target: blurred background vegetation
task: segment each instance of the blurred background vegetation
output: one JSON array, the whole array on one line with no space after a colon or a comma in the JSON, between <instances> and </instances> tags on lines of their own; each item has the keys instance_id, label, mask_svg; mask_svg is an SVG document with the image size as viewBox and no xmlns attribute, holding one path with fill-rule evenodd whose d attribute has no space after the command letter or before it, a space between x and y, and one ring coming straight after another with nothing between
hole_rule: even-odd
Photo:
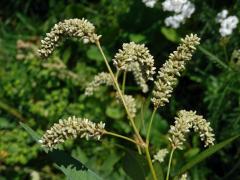
<instances>
[{"instance_id":1,"label":"blurred background vegetation","mask_svg":"<svg viewBox=\"0 0 240 180\"><path fill-rule=\"evenodd\" d=\"M155 58L157 67L160 67L167 58L168 54L175 49L180 38L190 33L197 33L201 38L201 45L181 78L170 102L167 106L158 111L153 129L151 142L163 146L167 144L166 133L177 111L181 109L193 109L210 121L216 135L216 141L219 142L239 133L240 129L240 56L237 52L240 44L240 28L238 27L230 37L222 39L218 31L220 26L215 22L215 15L225 8L240 18L240 1L196 0L192 1L196 6L196 11L186 23L176 30L165 27L164 19L169 13L163 12L160 0L154 8L148 8L139 0L90 0L51 0L47 1L39 0L2 0L0 6L0 179L54 179L63 179L64 175L54 167L53 163L24 130L19 126L19 122L24 122L41 133L59 119L72 115L88 118L96 122L105 121L108 129L124 134L130 134L131 128L128 123L123 109L111 100L113 96L108 89L103 88L92 97L85 97L83 94L86 83L90 81L97 72L105 71L105 65L95 46L82 44L76 41L68 40L58 49L48 61L40 60L36 53L41 37L57 22L64 19L85 17L96 26L98 34L102 34L102 44L110 60L124 42L133 41L139 43L145 43ZM132 177L142 180L141 173L130 176L128 170L133 168L125 147L131 145L122 141L104 138L100 146L99 142L71 141L64 145L65 150L74 157L87 164L106 179L128 179ZM189 173L194 180L202 179L240 179L240 141L235 142L193 168ZM177 152L175 158L179 162L173 161L174 168L176 169L201 151L200 140L192 134L188 146L188 151ZM131 76L129 76L126 90L137 97L140 110L144 100L143 108L146 110L145 117L146 121L151 113L151 105L148 109L149 98L136 88Z\"/></svg>"}]
</instances>

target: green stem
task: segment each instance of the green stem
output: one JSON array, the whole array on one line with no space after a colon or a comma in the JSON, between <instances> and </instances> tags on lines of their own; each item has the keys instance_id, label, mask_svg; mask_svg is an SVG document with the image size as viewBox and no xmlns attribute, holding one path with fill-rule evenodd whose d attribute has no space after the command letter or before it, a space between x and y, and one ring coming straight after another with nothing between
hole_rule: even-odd
<instances>
[{"instance_id":1,"label":"green stem","mask_svg":"<svg viewBox=\"0 0 240 180\"><path fill-rule=\"evenodd\" d=\"M144 102L142 102L141 107L141 123L139 129L142 127L143 129L143 131L146 135L146 132L147 134L145 125L144 120L145 116L144 115ZM145 100L145 99L144 98L144 100Z\"/></svg>"},{"instance_id":2,"label":"green stem","mask_svg":"<svg viewBox=\"0 0 240 180\"><path fill-rule=\"evenodd\" d=\"M4 110L13 116L17 118L22 122L26 121L26 119L22 116L23 115L19 113L18 110L12 107L11 107L7 104L1 101L0 102L0 109L3 109Z\"/></svg>"},{"instance_id":3,"label":"green stem","mask_svg":"<svg viewBox=\"0 0 240 180\"><path fill-rule=\"evenodd\" d=\"M119 74L120 72L118 68L117 71L115 75L116 80L118 80Z\"/></svg>"},{"instance_id":4,"label":"green stem","mask_svg":"<svg viewBox=\"0 0 240 180\"><path fill-rule=\"evenodd\" d=\"M137 144L136 145L138 152L139 155L142 155L141 146Z\"/></svg>"},{"instance_id":5,"label":"green stem","mask_svg":"<svg viewBox=\"0 0 240 180\"><path fill-rule=\"evenodd\" d=\"M122 92L124 95L125 89L126 77L127 73L125 70L123 76L122 88Z\"/></svg>"},{"instance_id":6,"label":"green stem","mask_svg":"<svg viewBox=\"0 0 240 180\"><path fill-rule=\"evenodd\" d=\"M157 180L157 176L153 166L149 151L149 149L148 144L145 148L146 156L151 172L152 176L154 180Z\"/></svg>"},{"instance_id":7,"label":"green stem","mask_svg":"<svg viewBox=\"0 0 240 180\"><path fill-rule=\"evenodd\" d=\"M96 44L98 48L100 51L101 55L102 55L108 70L110 74L113 81L115 87L123 103L125 109L127 113L129 119L131 123L135 133L141 143L143 143L142 137L140 135L137 129L133 119L132 119L129 111L127 107L126 102L122 93L119 86L117 81L108 62L106 57L102 49L99 41L97 41Z\"/></svg>"},{"instance_id":8,"label":"green stem","mask_svg":"<svg viewBox=\"0 0 240 180\"><path fill-rule=\"evenodd\" d=\"M226 45L224 43L223 47L225 56L225 61L228 62L228 55Z\"/></svg>"},{"instance_id":9,"label":"green stem","mask_svg":"<svg viewBox=\"0 0 240 180\"><path fill-rule=\"evenodd\" d=\"M217 56L210 52L206 49L201 46L199 46L198 49L204 54L209 57L209 60L211 60L215 63L219 64L222 68L229 70L230 70L232 69L228 67L224 62L225 61L223 61L217 57Z\"/></svg>"},{"instance_id":10,"label":"green stem","mask_svg":"<svg viewBox=\"0 0 240 180\"><path fill-rule=\"evenodd\" d=\"M172 159L175 148L172 148L169 159L168 167L167 172L166 180L169 180L169 176L170 172Z\"/></svg>"},{"instance_id":11,"label":"green stem","mask_svg":"<svg viewBox=\"0 0 240 180\"><path fill-rule=\"evenodd\" d=\"M132 139L127 137L113 132L105 131L104 134L110 135L116 137L123 139L124 139L131 142L135 144L139 144L134 140Z\"/></svg>"},{"instance_id":12,"label":"green stem","mask_svg":"<svg viewBox=\"0 0 240 180\"><path fill-rule=\"evenodd\" d=\"M150 122L148 128L146 140L147 145L149 145L150 136L151 130L152 125L153 121L157 108L154 108L154 109L151 116Z\"/></svg>"}]
</instances>

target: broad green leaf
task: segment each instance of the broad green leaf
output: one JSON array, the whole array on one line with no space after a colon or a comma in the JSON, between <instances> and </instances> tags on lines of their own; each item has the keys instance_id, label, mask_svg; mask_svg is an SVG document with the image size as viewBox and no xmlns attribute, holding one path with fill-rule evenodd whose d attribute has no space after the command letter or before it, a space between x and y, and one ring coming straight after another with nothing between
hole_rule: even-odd
<instances>
[{"instance_id":1,"label":"broad green leaf","mask_svg":"<svg viewBox=\"0 0 240 180\"><path fill-rule=\"evenodd\" d=\"M124 112L122 108L118 106L114 105L110 106L108 106L106 110L106 115L111 118L114 119L120 119L124 117Z\"/></svg>"},{"instance_id":2,"label":"broad green leaf","mask_svg":"<svg viewBox=\"0 0 240 180\"><path fill-rule=\"evenodd\" d=\"M66 63L67 63L70 57L71 57L71 52L72 54L71 48L68 48L64 50L63 57L63 62Z\"/></svg>"},{"instance_id":3,"label":"broad green leaf","mask_svg":"<svg viewBox=\"0 0 240 180\"><path fill-rule=\"evenodd\" d=\"M142 156L133 151L127 149L126 152L126 154L123 160L123 168L127 175L133 179L134 180L145 180L146 175L147 177L147 172L145 171L149 168L148 167L146 163L146 159Z\"/></svg>"},{"instance_id":4,"label":"broad green leaf","mask_svg":"<svg viewBox=\"0 0 240 180\"><path fill-rule=\"evenodd\" d=\"M105 160L101 167L101 170L105 171L103 172L107 172L109 173L113 172L114 166L121 158L121 155L118 154L114 152L110 152L112 153L109 153L109 155Z\"/></svg>"},{"instance_id":5,"label":"broad green leaf","mask_svg":"<svg viewBox=\"0 0 240 180\"><path fill-rule=\"evenodd\" d=\"M102 62L102 57L97 47L95 46L90 46L90 47L87 51L87 57L90 59L95 60L100 62L101 60Z\"/></svg>"},{"instance_id":6,"label":"broad green leaf","mask_svg":"<svg viewBox=\"0 0 240 180\"><path fill-rule=\"evenodd\" d=\"M65 151L59 150L55 150L48 152L45 148L44 150L55 163L56 167L59 169L66 175L67 179L72 180L86 179L87 180L102 180L102 178L98 176L98 175L88 168L82 163L76 159L69 155L64 152ZM27 125L23 123L20 122L20 125L31 135L34 140L38 142L39 138L40 140L40 135L37 133Z\"/></svg>"},{"instance_id":7,"label":"broad green leaf","mask_svg":"<svg viewBox=\"0 0 240 180\"><path fill-rule=\"evenodd\" d=\"M159 180L163 180L164 178L163 170L162 165L161 163L157 162L153 164L155 171L156 169L156 174Z\"/></svg>"},{"instance_id":8,"label":"broad green leaf","mask_svg":"<svg viewBox=\"0 0 240 180\"><path fill-rule=\"evenodd\" d=\"M140 34L130 34L129 38L130 36L130 41L132 41L138 43L143 42L146 38L144 35Z\"/></svg>"},{"instance_id":9,"label":"broad green leaf","mask_svg":"<svg viewBox=\"0 0 240 180\"><path fill-rule=\"evenodd\" d=\"M58 168L66 175L67 179L72 180L86 179L87 180L103 180L98 175L88 168L86 166L76 159L65 153L64 151L60 150L54 150L48 153L48 154L51 158L56 164L57 169Z\"/></svg>"},{"instance_id":10,"label":"broad green leaf","mask_svg":"<svg viewBox=\"0 0 240 180\"><path fill-rule=\"evenodd\" d=\"M178 42L180 38L179 37L175 29L163 27L161 28L161 32L165 37L167 39L170 41L174 42Z\"/></svg>"},{"instance_id":11,"label":"broad green leaf","mask_svg":"<svg viewBox=\"0 0 240 180\"><path fill-rule=\"evenodd\" d=\"M0 129L14 128L15 127L15 123L11 122L7 119L3 117L0 117Z\"/></svg>"},{"instance_id":12,"label":"broad green leaf","mask_svg":"<svg viewBox=\"0 0 240 180\"><path fill-rule=\"evenodd\" d=\"M200 151L200 149L198 148L193 148L189 150L185 153L184 154L185 157L189 159L197 155Z\"/></svg>"},{"instance_id":13,"label":"broad green leaf","mask_svg":"<svg viewBox=\"0 0 240 180\"><path fill-rule=\"evenodd\" d=\"M179 175L185 172L189 169L193 167L194 166L207 158L218 151L223 148L229 144L233 141L237 139L240 135L240 134L238 135L237 135L226 140L211 147L202 152L191 160L181 168L179 172L176 174Z\"/></svg>"}]
</instances>

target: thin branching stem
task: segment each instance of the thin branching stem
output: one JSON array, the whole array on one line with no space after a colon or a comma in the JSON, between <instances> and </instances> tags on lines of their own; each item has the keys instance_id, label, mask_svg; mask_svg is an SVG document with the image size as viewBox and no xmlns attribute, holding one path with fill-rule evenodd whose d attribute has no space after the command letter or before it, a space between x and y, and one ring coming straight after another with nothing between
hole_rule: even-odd
<instances>
[{"instance_id":1,"label":"thin branching stem","mask_svg":"<svg viewBox=\"0 0 240 180\"><path fill-rule=\"evenodd\" d=\"M157 176L155 170L153 166L151 157L149 152L149 148L148 144L145 148L146 156L148 162L151 172L153 179L153 180L157 180Z\"/></svg>"},{"instance_id":2,"label":"thin branching stem","mask_svg":"<svg viewBox=\"0 0 240 180\"><path fill-rule=\"evenodd\" d=\"M135 140L125 136L112 132L106 131L103 133L109 135L116 137L123 139L124 139L131 142L135 144L137 144L139 143L135 141Z\"/></svg>"},{"instance_id":3,"label":"thin branching stem","mask_svg":"<svg viewBox=\"0 0 240 180\"><path fill-rule=\"evenodd\" d=\"M144 142L137 129L133 119L132 120L131 115L127 107L126 102L120 88L118 83L113 73L111 68L103 51L99 41L97 41L96 44L101 54L102 55L108 70L110 74L114 84L114 86L116 89L123 103L125 109L127 113L129 119L131 123L135 133L138 139L141 143L145 143Z\"/></svg>"},{"instance_id":4,"label":"thin branching stem","mask_svg":"<svg viewBox=\"0 0 240 180\"><path fill-rule=\"evenodd\" d=\"M145 147L146 156L152 175L154 180L157 180L156 172L155 171L152 162L151 157L149 151L149 146L145 144L145 143L142 138L135 124L133 119L131 117L128 109L124 98L122 92L116 79L109 64L105 55L103 51L99 41L97 41L96 44L102 55L109 72L113 81L114 85L114 86L119 94L120 97L122 101L126 111L129 119L131 123L135 133L137 137L140 144Z\"/></svg>"},{"instance_id":5,"label":"thin branching stem","mask_svg":"<svg viewBox=\"0 0 240 180\"><path fill-rule=\"evenodd\" d=\"M118 82L118 79L120 71L118 68L115 74L115 77Z\"/></svg>"},{"instance_id":6,"label":"thin branching stem","mask_svg":"<svg viewBox=\"0 0 240 180\"><path fill-rule=\"evenodd\" d=\"M123 95L125 93L125 89L126 79L127 73L128 72L124 71L122 85L122 91Z\"/></svg>"},{"instance_id":7,"label":"thin branching stem","mask_svg":"<svg viewBox=\"0 0 240 180\"><path fill-rule=\"evenodd\" d=\"M154 110L151 116L150 122L148 128L146 140L146 146L145 148L146 156L151 172L154 180L157 179L156 173L154 168L152 162L149 151L149 141L151 129L153 120L157 109L155 107Z\"/></svg>"},{"instance_id":8,"label":"thin branching stem","mask_svg":"<svg viewBox=\"0 0 240 180\"><path fill-rule=\"evenodd\" d=\"M167 173L166 180L169 180L169 176L170 172L172 159L175 148L172 148L169 159Z\"/></svg>"},{"instance_id":9,"label":"thin branching stem","mask_svg":"<svg viewBox=\"0 0 240 180\"><path fill-rule=\"evenodd\" d=\"M223 45L223 46L225 58L225 62L228 62L228 56L226 44Z\"/></svg>"},{"instance_id":10,"label":"thin branching stem","mask_svg":"<svg viewBox=\"0 0 240 180\"><path fill-rule=\"evenodd\" d=\"M147 145L149 145L149 143L151 131L153 120L157 109L155 107L154 109L151 116L150 122L148 128L146 140Z\"/></svg>"}]
</instances>

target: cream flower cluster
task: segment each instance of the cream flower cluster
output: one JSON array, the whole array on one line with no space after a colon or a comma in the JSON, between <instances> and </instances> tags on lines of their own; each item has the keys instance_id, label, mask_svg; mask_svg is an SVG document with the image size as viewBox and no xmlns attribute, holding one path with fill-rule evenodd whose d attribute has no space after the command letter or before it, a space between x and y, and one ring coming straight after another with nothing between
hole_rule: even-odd
<instances>
[{"instance_id":1,"label":"cream flower cluster","mask_svg":"<svg viewBox=\"0 0 240 180\"><path fill-rule=\"evenodd\" d=\"M122 47L115 56L113 60L115 66L120 70L129 71L133 71L134 76L137 83L142 87L143 91L143 92L147 91L146 84L147 80L153 80L153 76L155 73L154 60L148 49L149 48L146 48L144 44L137 44L133 42L129 42L131 43L124 43Z\"/></svg>"},{"instance_id":2,"label":"cream flower cluster","mask_svg":"<svg viewBox=\"0 0 240 180\"><path fill-rule=\"evenodd\" d=\"M49 33L47 33L45 38L41 41L41 46L39 50L38 51L41 57L46 58L50 56L63 38L71 37L80 38L85 43L92 42L90 43L95 43L101 37L96 34L95 33L95 28L93 24L83 18L84 19L71 19L65 20L54 25L54 26Z\"/></svg>"},{"instance_id":3,"label":"cream flower cluster","mask_svg":"<svg viewBox=\"0 0 240 180\"><path fill-rule=\"evenodd\" d=\"M64 142L68 139L74 139L78 137L82 138L86 138L86 140L89 140L90 138L98 140L100 140L101 136L104 134L105 130L105 124L101 122L97 124L92 122L87 119L77 118L74 115L73 117L69 117L68 119L59 120L59 122L54 124L50 129L45 132L45 133L39 141L39 143L41 143L43 147L46 147L51 150L55 148L59 144Z\"/></svg>"},{"instance_id":4,"label":"cream flower cluster","mask_svg":"<svg viewBox=\"0 0 240 180\"><path fill-rule=\"evenodd\" d=\"M190 1L186 0L165 0L162 4L164 12L165 11L175 12L174 13L174 15L172 16L167 17L165 20L165 25L177 29L175 28L179 28L181 23L184 23L186 19L191 17L195 10L195 6Z\"/></svg>"},{"instance_id":5,"label":"cream flower cluster","mask_svg":"<svg viewBox=\"0 0 240 180\"><path fill-rule=\"evenodd\" d=\"M186 173L182 174L179 180L188 180L189 178L188 179L188 175L189 174Z\"/></svg>"},{"instance_id":6,"label":"cream flower cluster","mask_svg":"<svg viewBox=\"0 0 240 180\"><path fill-rule=\"evenodd\" d=\"M94 92L102 85L112 86L113 84L113 82L110 74L105 72L102 72L98 74L94 77L93 81L89 82L85 90L85 94L86 96L90 96L93 95Z\"/></svg>"},{"instance_id":7,"label":"cream flower cluster","mask_svg":"<svg viewBox=\"0 0 240 180\"><path fill-rule=\"evenodd\" d=\"M142 0L142 1L147 7L152 8L154 7L157 1L158 0Z\"/></svg>"},{"instance_id":8,"label":"cream flower cluster","mask_svg":"<svg viewBox=\"0 0 240 180\"><path fill-rule=\"evenodd\" d=\"M164 160L167 154L169 153L167 149L165 147L164 149L160 149L157 153L157 154L153 156L153 162L157 161L161 163L162 162L164 162Z\"/></svg>"},{"instance_id":9,"label":"cream flower cluster","mask_svg":"<svg viewBox=\"0 0 240 180\"><path fill-rule=\"evenodd\" d=\"M169 131L170 137L169 139L171 143L173 148L175 148L182 149L183 144L186 140L185 137L188 132L189 132L192 127L195 132L199 133L200 138L205 144L204 146L206 147L214 144L214 136L212 128L210 127L210 123L205 120L202 116L198 115L196 115L196 112L192 111L180 110L177 117L175 117L175 124L174 126L170 126L170 130Z\"/></svg>"},{"instance_id":10,"label":"cream flower cluster","mask_svg":"<svg viewBox=\"0 0 240 180\"><path fill-rule=\"evenodd\" d=\"M180 72L184 70L186 62L190 60L194 51L196 50L196 47L199 43L200 39L196 35L190 34L192 35L188 35L183 39L181 39L181 43L177 50L170 54L168 61L165 62L158 72L157 80L155 82L155 86L153 92L153 96L151 100L154 105L155 108L159 108L160 106L164 106L165 104L169 102L169 98L170 98L173 91L173 88L176 84L177 80L177 76L180 76Z\"/></svg>"},{"instance_id":11,"label":"cream flower cluster","mask_svg":"<svg viewBox=\"0 0 240 180\"><path fill-rule=\"evenodd\" d=\"M138 62L132 62L134 63L130 63L127 67L126 71L128 72L132 72L134 76L134 78L138 86L139 85L141 88L143 93L144 93L148 92L149 88L145 79L142 74L142 71Z\"/></svg>"},{"instance_id":12,"label":"cream flower cluster","mask_svg":"<svg viewBox=\"0 0 240 180\"><path fill-rule=\"evenodd\" d=\"M129 95L123 95L123 97L125 101L129 114L130 118L133 119L135 118L137 110L136 106L136 102L133 96ZM117 92L116 97L119 103L121 102L122 104L122 101L118 93Z\"/></svg>"},{"instance_id":13,"label":"cream flower cluster","mask_svg":"<svg viewBox=\"0 0 240 180\"><path fill-rule=\"evenodd\" d=\"M222 37L224 37L232 34L233 31L237 26L239 22L239 18L238 20L237 16L228 16L228 10L225 9L223 10L219 13L217 15L216 20L219 24L220 22L220 27L219 31Z\"/></svg>"}]
</instances>

